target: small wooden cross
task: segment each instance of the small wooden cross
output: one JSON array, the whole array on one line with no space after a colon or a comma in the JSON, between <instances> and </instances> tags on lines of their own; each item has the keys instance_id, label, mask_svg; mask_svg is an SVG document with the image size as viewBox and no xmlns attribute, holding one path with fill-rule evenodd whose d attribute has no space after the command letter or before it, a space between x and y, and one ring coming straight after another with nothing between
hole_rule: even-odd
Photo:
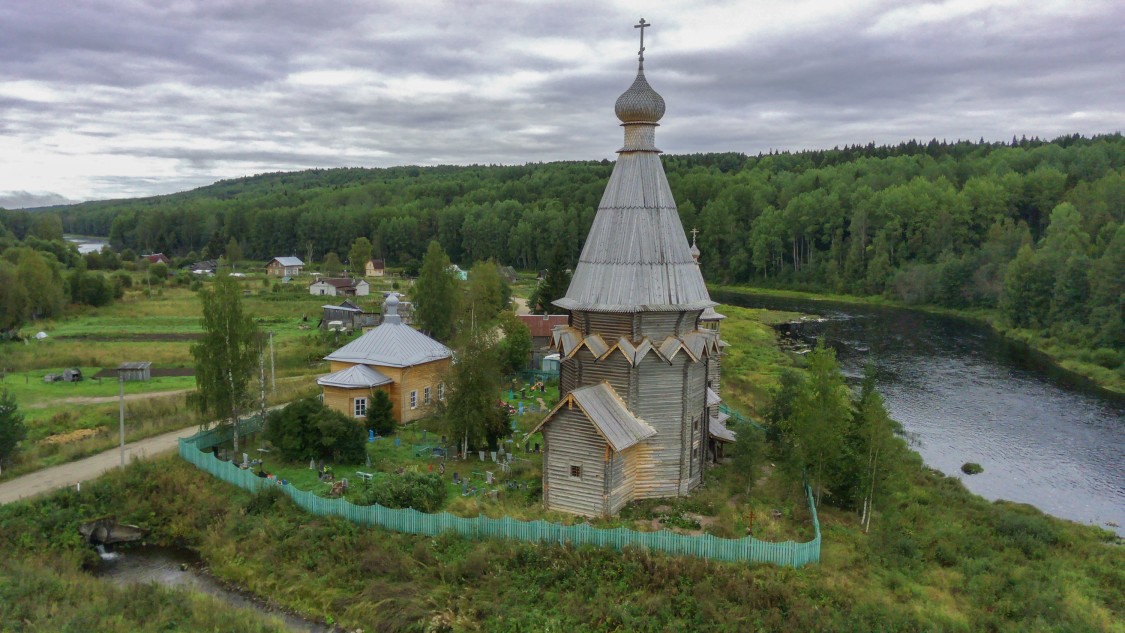
<instances>
[{"instance_id":1,"label":"small wooden cross","mask_svg":"<svg viewBox=\"0 0 1125 633\"><path fill-rule=\"evenodd\" d=\"M646 22L642 16L637 25L634 25L634 28L640 29L640 48L638 53L639 57L639 61L643 62L644 59L643 54L645 50L643 42L644 27L645 28L652 26L650 23L646 23Z\"/></svg>"}]
</instances>

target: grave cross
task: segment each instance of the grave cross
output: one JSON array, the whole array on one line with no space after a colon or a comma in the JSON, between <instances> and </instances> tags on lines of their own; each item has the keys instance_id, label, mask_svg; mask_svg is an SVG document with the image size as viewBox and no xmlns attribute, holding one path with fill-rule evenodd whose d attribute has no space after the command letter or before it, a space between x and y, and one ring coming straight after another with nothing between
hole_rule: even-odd
<instances>
[{"instance_id":1,"label":"grave cross","mask_svg":"<svg viewBox=\"0 0 1125 633\"><path fill-rule=\"evenodd\" d=\"M644 27L645 28L652 26L650 23L646 23L646 22L642 16L637 25L634 25L634 28L640 29L640 48L638 53L640 62L644 62L643 52L644 54L645 48L643 42Z\"/></svg>"}]
</instances>

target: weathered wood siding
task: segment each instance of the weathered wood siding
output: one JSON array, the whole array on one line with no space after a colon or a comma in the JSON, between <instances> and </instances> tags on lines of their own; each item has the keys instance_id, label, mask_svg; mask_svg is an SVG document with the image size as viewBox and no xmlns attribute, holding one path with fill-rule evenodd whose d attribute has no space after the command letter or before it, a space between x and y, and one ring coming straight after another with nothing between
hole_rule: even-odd
<instances>
[{"instance_id":1,"label":"weathered wood siding","mask_svg":"<svg viewBox=\"0 0 1125 633\"><path fill-rule=\"evenodd\" d=\"M549 509L570 512L587 516L600 516L607 513L607 468L606 455L608 447L605 441L577 406L569 409L563 407L543 430L544 446L544 500ZM581 478L570 477L571 465L581 466Z\"/></svg>"},{"instance_id":2,"label":"weathered wood siding","mask_svg":"<svg viewBox=\"0 0 1125 633\"><path fill-rule=\"evenodd\" d=\"M714 354L708 358L708 367L707 371L709 387L717 394L721 394L721 354Z\"/></svg>"},{"instance_id":3,"label":"weathered wood siding","mask_svg":"<svg viewBox=\"0 0 1125 633\"><path fill-rule=\"evenodd\" d=\"M650 353L638 366L637 397L634 413L654 428L658 433L644 442L649 448L649 459L637 466L636 498L677 496L680 489L683 447L683 410L682 399L685 367L689 357L681 352L669 363Z\"/></svg>"},{"instance_id":4,"label":"weathered wood siding","mask_svg":"<svg viewBox=\"0 0 1125 633\"><path fill-rule=\"evenodd\" d=\"M702 467L704 456L703 452L707 434L706 383L707 367L703 362L688 363L684 390L685 412L688 423L685 429L688 434L686 447L689 447L687 453L687 492L702 482Z\"/></svg>"},{"instance_id":5,"label":"weathered wood siding","mask_svg":"<svg viewBox=\"0 0 1125 633\"><path fill-rule=\"evenodd\" d=\"M570 389L607 381L624 401L629 402L631 365L622 354L618 353L611 354L603 360L597 360L589 349L582 348L570 360L576 373L575 383Z\"/></svg>"},{"instance_id":6,"label":"weathered wood siding","mask_svg":"<svg viewBox=\"0 0 1125 633\"><path fill-rule=\"evenodd\" d=\"M690 312L645 312L637 313L634 317L634 339L638 340L647 337L655 342L659 342L670 336L678 336L695 330L700 311L692 311Z\"/></svg>"},{"instance_id":7,"label":"weathered wood siding","mask_svg":"<svg viewBox=\"0 0 1125 633\"><path fill-rule=\"evenodd\" d=\"M585 329L582 330L585 335L598 334L610 344L623 336L627 338L633 338L633 315L629 314L588 312L584 313Z\"/></svg>"}]
</instances>

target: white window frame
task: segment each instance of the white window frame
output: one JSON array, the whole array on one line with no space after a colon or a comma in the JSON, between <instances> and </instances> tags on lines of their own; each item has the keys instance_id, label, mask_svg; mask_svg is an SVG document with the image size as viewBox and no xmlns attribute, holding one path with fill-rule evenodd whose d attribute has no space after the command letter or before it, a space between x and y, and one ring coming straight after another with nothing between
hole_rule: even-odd
<instances>
[{"instance_id":1,"label":"white window frame","mask_svg":"<svg viewBox=\"0 0 1125 633\"><path fill-rule=\"evenodd\" d=\"M423 404L428 407L431 403L431 386L425 386L423 390Z\"/></svg>"},{"instance_id":2,"label":"white window frame","mask_svg":"<svg viewBox=\"0 0 1125 633\"><path fill-rule=\"evenodd\" d=\"M365 417L367 412L368 400L366 397L362 397L353 399L353 413L355 418Z\"/></svg>"},{"instance_id":3,"label":"white window frame","mask_svg":"<svg viewBox=\"0 0 1125 633\"><path fill-rule=\"evenodd\" d=\"M439 383L437 392L439 401L445 401L445 386L444 382Z\"/></svg>"},{"instance_id":4,"label":"white window frame","mask_svg":"<svg viewBox=\"0 0 1125 633\"><path fill-rule=\"evenodd\" d=\"M416 409L418 401L418 395L416 390L410 391L410 409Z\"/></svg>"}]
</instances>

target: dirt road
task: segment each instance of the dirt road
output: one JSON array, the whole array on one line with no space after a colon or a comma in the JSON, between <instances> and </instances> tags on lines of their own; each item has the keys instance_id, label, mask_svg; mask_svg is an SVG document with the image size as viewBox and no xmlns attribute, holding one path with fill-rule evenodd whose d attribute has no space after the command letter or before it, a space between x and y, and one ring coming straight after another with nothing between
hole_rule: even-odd
<instances>
[{"instance_id":1,"label":"dirt road","mask_svg":"<svg viewBox=\"0 0 1125 633\"><path fill-rule=\"evenodd\" d=\"M80 460L37 471L0 484L0 504L6 504L25 497L29 497L66 487L73 487L79 482L89 481L120 465L120 449L118 448ZM126 464L135 457L141 459L167 452L177 447L177 439L181 437L189 437L199 430L198 424L189 427L126 444L125 449Z\"/></svg>"},{"instance_id":2,"label":"dirt road","mask_svg":"<svg viewBox=\"0 0 1125 633\"><path fill-rule=\"evenodd\" d=\"M85 397L81 396L69 397L30 404L24 407L28 409L43 408L65 404L99 404L119 401L119 395L109 396ZM124 401L132 401L184 394L195 390L193 389L174 390L129 394L124 395Z\"/></svg>"}]
</instances>

